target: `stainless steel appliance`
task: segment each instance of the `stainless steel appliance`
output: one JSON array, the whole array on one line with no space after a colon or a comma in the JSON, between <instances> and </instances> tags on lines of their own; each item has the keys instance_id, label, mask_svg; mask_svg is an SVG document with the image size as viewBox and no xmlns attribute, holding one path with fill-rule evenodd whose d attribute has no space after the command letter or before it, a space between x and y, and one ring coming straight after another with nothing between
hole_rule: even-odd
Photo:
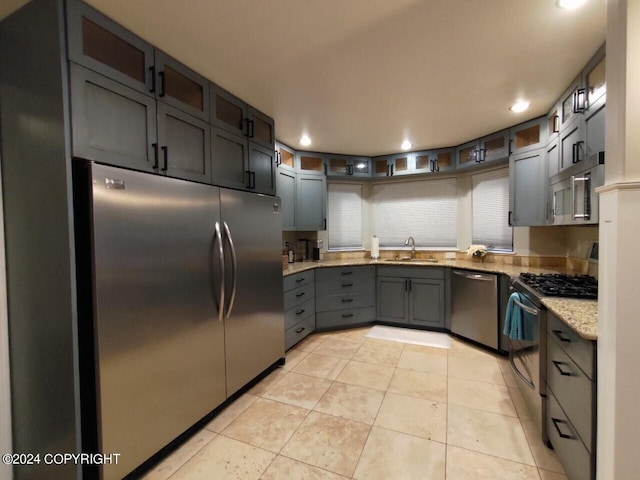
<instances>
[{"instance_id":1,"label":"stainless steel appliance","mask_svg":"<svg viewBox=\"0 0 640 480\"><path fill-rule=\"evenodd\" d=\"M552 207L551 218L551 224L555 225L576 224L598 224L598 195L594 189L604 184L604 152L599 152L559 173L550 179L551 187L551 203Z\"/></svg>"},{"instance_id":2,"label":"stainless steel appliance","mask_svg":"<svg viewBox=\"0 0 640 480\"><path fill-rule=\"evenodd\" d=\"M90 163L74 172L76 210L80 212L77 222L78 259L87 269L78 276L85 286L79 302L83 361L83 425L90 429L91 420L97 425L95 450L121 454L117 465L105 465L100 473L102 479L121 479L214 409L253 378L284 356L284 339L279 209L278 198L236 191Z\"/></svg>"},{"instance_id":3,"label":"stainless steel appliance","mask_svg":"<svg viewBox=\"0 0 640 480\"><path fill-rule=\"evenodd\" d=\"M558 296L591 299L597 298L597 282L595 278L586 275L536 274L523 273L511 284L511 291L519 293L519 299L514 302L521 308L524 330L531 333L531 337L524 339L509 339L509 358L512 370L520 381L518 387L527 406L541 434L543 441L548 442L545 420L545 411L546 405L543 398L546 394L546 354L547 310L540 300L546 296Z\"/></svg>"},{"instance_id":4,"label":"stainless steel appliance","mask_svg":"<svg viewBox=\"0 0 640 480\"><path fill-rule=\"evenodd\" d=\"M453 269L451 277L451 332L495 349L499 349L498 340L499 336L498 327L498 276L494 274L479 273L474 271Z\"/></svg>"}]
</instances>

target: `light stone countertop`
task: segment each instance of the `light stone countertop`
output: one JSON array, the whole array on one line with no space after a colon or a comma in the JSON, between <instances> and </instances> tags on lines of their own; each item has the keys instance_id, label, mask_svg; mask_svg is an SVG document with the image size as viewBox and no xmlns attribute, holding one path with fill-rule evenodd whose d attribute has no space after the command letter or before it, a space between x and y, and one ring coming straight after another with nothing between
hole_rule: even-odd
<instances>
[{"instance_id":1,"label":"light stone countertop","mask_svg":"<svg viewBox=\"0 0 640 480\"><path fill-rule=\"evenodd\" d=\"M347 259L310 262L300 262L289 264L288 268L283 270L283 277L309 270L319 268L347 266L362 266L366 265L397 266L448 267L466 269L489 273L504 274L515 277L524 272L539 274L544 273L568 273L562 269L551 267L536 267L511 265L493 262L479 262L468 260L441 260L437 262L432 262L421 260L405 261L361 259ZM561 320L585 340L597 340L597 301L570 298L544 297L541 302Z\"/></svg>"},{"instance_id":2,"label":"light stone countertop","mask_svg":"<svg viewBox=\"0 0 640 480\"><path fill-rule=\"evenodd\" d=\"M598 329L597 308L597 300L585 300L572 298L550 297L544 297L542 302L547 308L568 326L584 339L596 341Z\"/></svg>"}]
</instances>

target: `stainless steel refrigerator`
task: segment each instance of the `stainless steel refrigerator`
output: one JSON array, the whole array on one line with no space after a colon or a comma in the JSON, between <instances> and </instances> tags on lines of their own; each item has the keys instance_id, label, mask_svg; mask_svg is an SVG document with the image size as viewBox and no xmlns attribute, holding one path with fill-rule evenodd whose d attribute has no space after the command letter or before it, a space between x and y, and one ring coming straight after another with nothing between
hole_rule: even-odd
<instances>
[{"instance_id":1,"label":"stainless steel refrigerator","mask_svg":"<svg viewBox=\"0 0 640 480\"><path fill-rule=\"evenodd\" d=\"M94 345L80 349L92 353L84 380L95 384L83 389L95 395L96 448L103 453L120 453L118 465L106 465L101 472L103 479L122 478L197 422L239 389L284 356L284 341L279 200L275 197L237 191L90 163L84 165L74 180L83 185L88 208L84 209L83 193L76 193L78 231L86 231L86 254L79 253L78 261L86 260L89 285L84 294L92 297L84 321ZM84 239L78 238L79 252Z\"/></svg>"}]
</instances>

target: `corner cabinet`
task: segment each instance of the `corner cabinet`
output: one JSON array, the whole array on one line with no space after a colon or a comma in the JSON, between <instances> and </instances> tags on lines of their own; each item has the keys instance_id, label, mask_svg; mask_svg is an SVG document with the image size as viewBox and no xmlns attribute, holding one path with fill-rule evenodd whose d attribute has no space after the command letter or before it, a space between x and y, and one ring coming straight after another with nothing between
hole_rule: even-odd
<instances>
[{"instance_id":1,"label":"corner cabinet","mask_svg":"<svg viewBox=\"0 0 640 480\"><path fill-rule=\"evenodd\" d=\"M416 325L434 328L445 328L445 290L444 269L440 267L410 267L378 266L376 285L377 307L377 320L390 323Z\"/></svg>"}]
</instances>

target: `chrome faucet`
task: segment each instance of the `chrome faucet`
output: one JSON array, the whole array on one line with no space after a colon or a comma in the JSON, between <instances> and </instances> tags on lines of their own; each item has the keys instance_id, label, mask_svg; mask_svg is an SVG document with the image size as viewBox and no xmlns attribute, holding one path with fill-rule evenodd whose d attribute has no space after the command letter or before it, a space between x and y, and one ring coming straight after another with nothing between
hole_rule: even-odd
<instances>
[{"instance_id":1,"label":"chrome faucet","mask_svg":"<svg viewBox=\"0 0 640 480\"><path fill-rule=\"evenodd\" d=\"M412 247L411 254L411 259L415 259L415 241L413 237L411 236L410 236L405 240L404 244L405 246L409 246L410 242Z\"/></svg>"}]
</instances>

